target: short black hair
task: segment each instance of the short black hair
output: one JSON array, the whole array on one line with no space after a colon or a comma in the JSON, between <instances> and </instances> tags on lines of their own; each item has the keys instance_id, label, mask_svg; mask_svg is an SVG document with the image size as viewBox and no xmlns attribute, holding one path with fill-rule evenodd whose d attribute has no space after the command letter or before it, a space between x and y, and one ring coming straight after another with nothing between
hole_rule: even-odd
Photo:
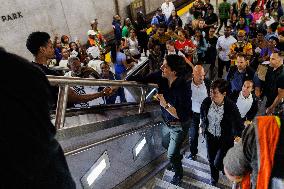
<instances>
[{"instance_id":1,"label":"short black hair","mask_svg":"<svg viewBox=\"0 0 284 189\"><path fill-rule=\"evenodd\" d=\"M279 39L277 37L273 36L272 35L269 39L269 40L273 40L276 41L277 45L279 43Z\"/></svg>"},{"instance_id":2,"label":"short black hair","mask_svg":"<svg viewBox=\"0 0 284 189\"><path fill-rule=\"evenodd\" d=\"M48 33L44 32L36 31L38 32L34 32L29 35L27 40L26 42L26 46L29 51L34 55L37 55L39 51L40 47L46 46L48 42L49 38L50 40L50 35Z\"/></svg>"},{"instance_id":3,"label":"short black hair","mask_svg":"<svg viewBox=\"0 0 284 189\"><path fill-rule=\"evenodd\" d=\"M166 30L167 29L167 25L163 23L159 24L158 23L158 28L162 28Z\"/></svg>"},{"instance_id":4,"label":"short black hair","mask_svg":"<svg viewBox=\"0 0 284 189\"><path fill-rule=\"evenodd\" d=\"M264 35L264 37L267 33L267 32L264 28L260 27L257 29L257 33L260 33Z\"/></svg>"},{"instance_id":5,"label":"short black hair","mask_svg":"<svg viewBox=\"0 0 284 189\"><path fill-rule=\"evenodd\" d=\"M228 29L232 29L232 26L229 25L224 28Z\"/></svg>"},{"instance_id":6,"label":"short black hair","mask_svg":"<svg viewBox=\"0 0 284 189\"><path fill-rule=\"evenodd\" d=\"M277 28L279 24L278 22L276 22L272 23L269 27L271 28L272 32L276 32Z\"/></svg>"},{"instance_id":7,"label":"short black hair","mask_svg":"<svg viewBox=\"0 0 284 189\"><path fill-rule=\"evenodd\" d=\"M185 77L190 71L189 66L185 61L184 57L183 57L179 55L173 54L169 54L171 55L167 55L165 58L167 62L167 64L171 69L171 70L176 72L176 76L179 77Z\"/></svg>"},{"instance_id":8,"label":"short black hair","mask_svg":"<svg viewBox=\"0 0 284 189\"><path fill-rule=\"evenodd\" d=\"M229 85L227 81L223 79L218 79L214 81L213 81L210 87L210 89L218 89L221 94L222 92L222 94L228 91L228 87Z\"/></svg>"}]
</instances>

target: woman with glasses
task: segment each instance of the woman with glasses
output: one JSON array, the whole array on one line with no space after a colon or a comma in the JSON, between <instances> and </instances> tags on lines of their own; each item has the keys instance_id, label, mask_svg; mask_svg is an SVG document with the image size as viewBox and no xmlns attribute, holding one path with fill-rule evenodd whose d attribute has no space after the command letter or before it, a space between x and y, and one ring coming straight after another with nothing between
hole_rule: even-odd
<instances>
[{"instance_id":1,"label":"woman with glasses","mask_svg":"<svg viewBox=\"0 0 284 189\"><path fill-rule=\"evenodd\" d=\"M211 176L210 184L214 186L218 183L219 175L219 171L223 171L223 159L229 149L233 146L235 137L240 136L241 132L241 117L238 109L235 103L226 97L227 92L228 88L228 83L222 79L218 79L213 82L210 87L210 97L205 98L201 106L200 114L202 123L201 126L206 140L208 161L209 161Z\"/></svg>"}]
</instances>

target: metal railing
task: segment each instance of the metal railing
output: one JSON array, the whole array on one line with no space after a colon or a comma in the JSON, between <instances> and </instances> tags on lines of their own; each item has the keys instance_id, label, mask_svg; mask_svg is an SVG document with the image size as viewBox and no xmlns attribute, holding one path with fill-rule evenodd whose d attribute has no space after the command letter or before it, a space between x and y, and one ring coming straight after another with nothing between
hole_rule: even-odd
<instances>
[{"instance_id":1,"label":"metal railing","mask_svg":"<svg viewBox=\"0 0 284 189\"><path fill-rule=\"evenodd\" d=\"M93 142L89 144L78 147L76 149L68 150L70 151L65 151L64 154L65 156L74 155L84 152L93 148L97 146L98 145L106 143L123 137L135 134L135 133L140 132L144 130L145 130L158 126L162 124L162 122L158 122L156 123L152 123L141 126L137 128L133 128L129 130L116 134L100 140L98 141Z\"/></svg>"},{"instance_id":2,"label":"metal railing","mask_svg":"<svg viewBox=\"0 0 284 189\"><path fill-rule=\"evenodd\" d=\"M59 86L59 90L56 111L55 122L55 126L58 130L64 127L66 109L67 105L68 97L68 91L69 87L81 85L82 86L107 86L138 87L141 89L141 95L139 105L139 113L142 113L144 111L144 107L146 98L146 88L157 88L157 84L146 84L138 83L134 81L112 80L97 79L83 78L74 77L54 76L47 76L48 79L51 85L55 86Z\"/></svg>"}]
</instances>

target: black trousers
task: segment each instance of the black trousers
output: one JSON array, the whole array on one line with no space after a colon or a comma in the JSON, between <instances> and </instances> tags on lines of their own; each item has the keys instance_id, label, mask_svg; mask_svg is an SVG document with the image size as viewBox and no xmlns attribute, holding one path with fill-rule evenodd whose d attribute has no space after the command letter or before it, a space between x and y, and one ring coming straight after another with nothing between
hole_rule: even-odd
<instances>
[{"instance_id":1,"label":"black trousers","mask_svg":"<svg viewBox=\"0 0 284 189\"><path fill-rule=\"evenodd\" d=\"M219 137L216 137L208 132L206 132L205 137L206 138L207 154L210 168L211 176L211 181L213 181L217 183L219 178L219 171L223 171L223 160L229 148L233 146L233 141L229 141L225 142Z\"/></svg>"},{"instance_id":2,"label":"black trousers","mask_svg":"<svg viewBox=\"0 0 284 189\"><path fill-rule=\"evenodd\" d=\"M190 135L190 151L192 155L196 155L198 152L198 144L199 130L200 118L200 114L194 112L192 118L190 130L189 137Z\"/></svg>"},{"instance_id":3,"label":"black trousers","mask_svg":"<svg viewBox=\"0 0 284 189\"><path fill-rule=\"evenodd\" d=\"M223 25L223 23L226 28L227 26L227 19L220 19L220 25L217 32L218 34L221 29Z\"/></svg>"},{"instance_id":4,"label":"black trousers","mask_svg":"<svg viewBox=\"0 0 284 189\"><path fill-rule=\"evenodd\" d=\"M216 59L217 53L216 49L210 49L210 52L207 51L206 58L206 63L210 65L209 72L210 70L209 75L209 79L214 80L215 76L214 70L215 66Z\"/></svg>"},{"instance_id":5,"label":"black trousers","mask_svg":"<svg viewBox=\"0 0 284 189\"><path fill-rule=\"evenodd\" d=\"M226 66L226 70L228 73L230 66L230 60L228 61L224 61L219 58L218 59L218 78L222 78L223 74L223 70L225 65Z\"/></svg>"}]
</instances>

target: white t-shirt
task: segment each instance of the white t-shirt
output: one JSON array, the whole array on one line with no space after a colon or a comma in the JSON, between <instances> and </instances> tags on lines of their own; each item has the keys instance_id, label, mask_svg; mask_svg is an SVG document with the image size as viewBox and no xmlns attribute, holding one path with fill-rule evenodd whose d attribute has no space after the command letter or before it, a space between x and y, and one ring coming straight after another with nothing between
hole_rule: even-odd
<instances>
[{"instance_id":1,"label":"white t-shirt","mask_svg":"<svg viewBox=\"0 0 284 189\"><path fill-rule=\"evenodd\" d=\"M236 42L238 41L234 38L234 37L230 35L229 37L225 38L224 34L223 36L220 36L217 41L216 48L218 50L220 46L222 49L221 51L217 51L220 53L218 53L219 57L222 61L229 61L230 59L228 55L229 55L230 50L230 46Z\"/></svg>"},{"instance_id":2,"label":"white t-shirt","mask_svg":"<svg viewBox=\"0 0 284 189\"><path fill-rule=\"evenodd\" d=\"M59 67L68 68L68 66L67 66L68 64L68 60L64 60L62 58L59 63Z\"/></svg>"},{"instance_id":3,"label":"white t-shirt","mask_svg":"<svg viewBox=\"0 0 284 189\"><path fill-rule=\"evenodd\" d=\"M89 47L86 52L88 53L86 54L91 54L93 58L98 58L100 54L100 51L98 47L96 46L91 46L93 47Z\"/></svg>"},{"instance_id":4,"label":"white t-shirt","mask_svg":"<svg viewBox=\"0 0 284 189\"><path fill-rule=\"evenodd\" d=\"M162 11L166 18L168 20L171 15L172 10L175 10L174 4L171 2L170 1L168 5L165 1L161 6Z\"/></svg>"},{"instance_id":5,"label":"white t-shirt","mask_svg":"<svg viewBox=\"0 0 284 189\"><path fill-rule=\"evenodd\" d=\"M236 104L238 108L241 115L241 118L244 118L245 117L247 113L250 109L253 103L253 98L251 93L248 98L245 98L242 93L241 91L237 100L237 103Z\"/></svg>"},{"instance_id":6,"label":"white t-shirt","mask_svg":"<svg viewBox=\"0 0 284 189\"><path fill-rule=\"evenodd\" d=\"M86 94L90 94L98 92L98 86L75 86L71 88L79 95ZM89 101L85 103L80 103L74 104L74 107L79 108L87 107L97 105L104 104L104 101L102 97L99 97L99 98ZM72 77L72 71L68 71L64 76L68 77Z\"/></svg>"},{"instance_id":7,"label":"white t-shirt","mask_svg":"<svg viewBox=\"0 0 284 189\"><path fill-rule=\"evenodd\" d=\"M103 61L99 60L90 60L87 66L92 68L100 74L101 74L101 69L100 66L102 62L103 64Z\"/></svg>"}]
</instances>

